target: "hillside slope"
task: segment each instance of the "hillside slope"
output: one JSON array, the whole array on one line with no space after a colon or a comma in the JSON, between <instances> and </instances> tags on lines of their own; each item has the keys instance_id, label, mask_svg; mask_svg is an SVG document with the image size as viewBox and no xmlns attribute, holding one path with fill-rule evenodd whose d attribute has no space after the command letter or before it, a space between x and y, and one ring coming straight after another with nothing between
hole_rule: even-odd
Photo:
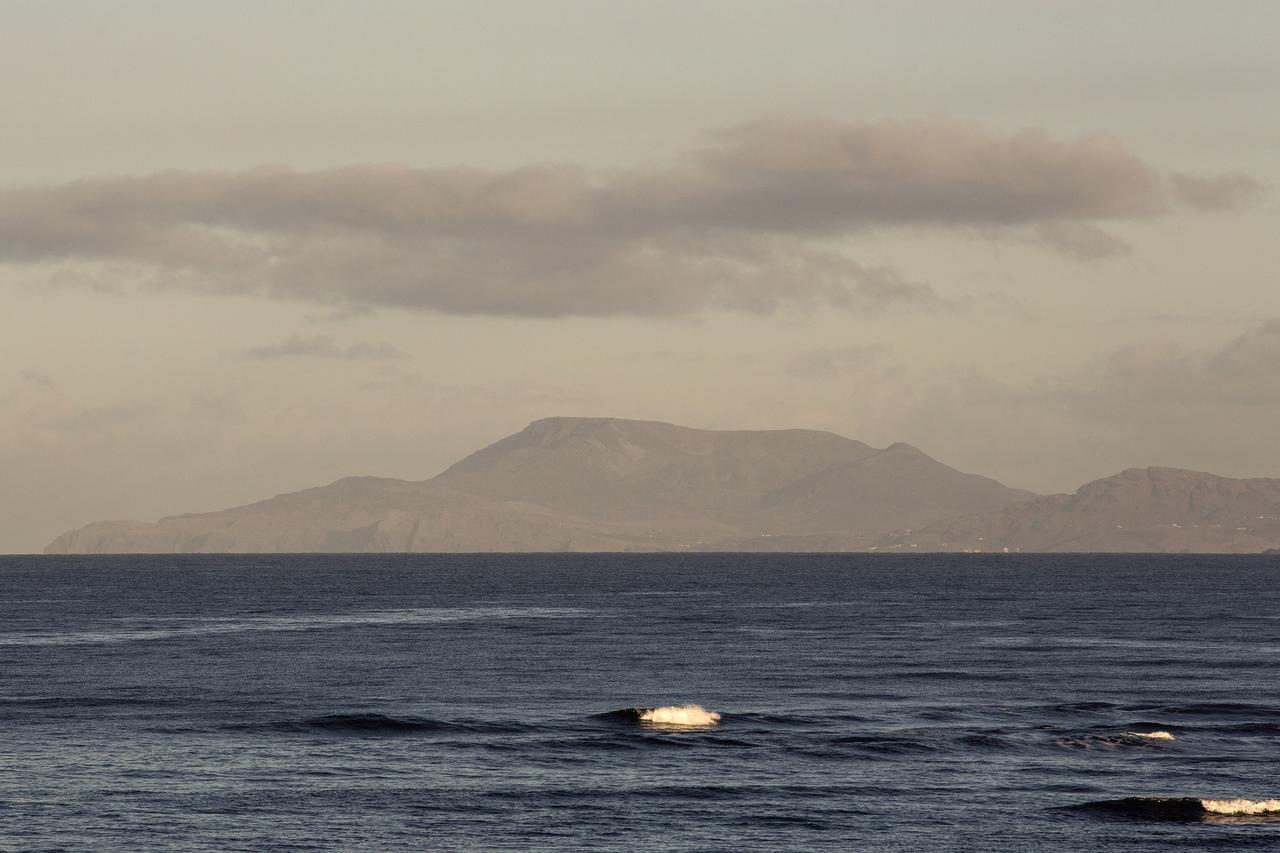
<instances>
[{"instance_id":1,"label":"hillside slope","mask_svg":"<svg viewBox=\"0 0 1280 853\"><path fill-rule=\"evenodd\" d=\"M45 550L50 553L470 551L754 550L779 548L826 550L861 549L902 523L927 524L969 509L1001 509L1030 495L985 478L956 471L903 444L881 450L831 433L807 430L749 431L697 430L655 422L600 418L548 418L473 454L431 480L415 482L380 478L352 478L220 512L173 516L152 524L133 521L98 522L61 535Z\"/></svg>"},{"instance_id":2,"label":"hillside slope","mask_svg":"<svg viewBox=\"0 0 1280 853\"><path fill-rule=\"evenodd\" d=\"M1232 479L1206 473L1179 469L1155 467L1129 470L1083 485L1075 494L1038 497L994 512L971 514L885 537L877 546L892 550L1138 552L1255 553L1280 546L1280 479Z\"/></svg>"}]
</instances>

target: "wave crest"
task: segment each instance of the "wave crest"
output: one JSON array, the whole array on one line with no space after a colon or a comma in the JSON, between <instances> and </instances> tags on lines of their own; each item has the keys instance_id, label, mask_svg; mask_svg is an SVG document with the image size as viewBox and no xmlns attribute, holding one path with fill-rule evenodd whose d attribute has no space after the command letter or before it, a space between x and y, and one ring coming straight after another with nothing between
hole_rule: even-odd
<instances>
[{"instance_id":1,"label":"wave crest","mask_svg":"<svg viewBox=\"0 0 1280 853\"><path fill-rule=\"evenodd\" d=\"M597 719L616 721L653 727L696 728L708 728L717 725L723 717L717 712L708 710L697 704L645 708L641 707L632 707L596 715Z\"/></svg>"},{"instance_id":2,"label":"wave crest","mask_svg":"<svg viewBox=\"0 0 1280 853\"><path fill-rule=\"evenodd\" d=\"M692 704L679 706L667 706L642 710L639 716L639 722L665 726L702 727L717 726L722 716L717 712L705 710L701 705Z\"/></svg>"},{"instance_id":3,"label":"wave crest","mask_svg":"<svg viewBox=\"0 0 1280 853\"><path fill-rule=\"evenodd\" d=\"M1156 730L1144 731L1126 730L1116 733L1082 733L1059 737L1054 741L1058 747L1074 749L1096 749L1155 748L1158 742L1170 742L1175 740L1175 736L1167 730Z\"/></svg>"},{"instance_id":4,"label":"wave crest","mask_svg":"<svg viewBox=\"0 0 1280 853\"><path fill-rule=\"evenodd\" d=\"M1126 797L1118 799L1089 802L1068 808L1078 810L1107 812L1133 818L1163 821L1192 821L1235 818L1280 818L1280 799L1257 800L1239 799L1212 800L1189 797Z\"/></svg>"},{"instance_id":5,"label":"wave crest","mask_svg":"<svg viewBox=\"0 0 1280 853\"><path fill-rule=\"evenodd\" d=\"M1253 815L1280 814L1280 799L1272 799L1257 801L1242 799L1220 800L1206 800L1199 800L1205 811L1213 814L1234 815Z\"/></svg>"}]
</instances>

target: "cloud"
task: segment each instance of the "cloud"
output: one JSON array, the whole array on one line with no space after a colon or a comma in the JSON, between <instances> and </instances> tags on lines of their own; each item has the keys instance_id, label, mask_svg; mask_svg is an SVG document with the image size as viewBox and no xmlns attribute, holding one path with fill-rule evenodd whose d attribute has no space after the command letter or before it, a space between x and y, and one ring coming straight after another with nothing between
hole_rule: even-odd
<instances>
[{"instance_id":1,"label":"cloud","mask_svg":"<svg viewBox=\"0 0 1280 853\"><path fill-rule=\"evenodd\" d=\"M21 379L27 383L51 390L56 389L57 385L53 377L46 373L40 371L30 370L21 370L20 375Z\"/></svg>"},{"instance_id":2,"label":"cloud","mask_svg":"<svg viewBox=\"0 0 1280 853\"><path fill-rule=\"evenodd\" d=\"M717 145L701 153L715 187L718 214L753 226L799 230L837 230L857 225L924 224L956 225L1009 224L1077 218L1144 216L1165 211L1170 202L1162 174L1110 136L1096 133L1063 143L1040 129L1026 129L1010 135L992 134L973 124L942 118L873 123L841 122L828 119L761 120L716 134Z\"/></svg>"},{"instance_id":3,"label":"cloud","mask_svg":"<svg viewBox=\"0 0 1280 853\"><path fill-rule=\"evenodd\" d=\"M1274 447L1280 416L1280 319L1264 321L1222 345L1204 348L1190 347L1175 341L1156 341L1120 347L1076 372L1043 380L1032 392L1035 400L1076 434L1081 445L1092 444L1081 457L1109 460L1114 468L1149 465L1195 468L1232 476L1280 476Z\"/></svg>"},{"instance_id":4,"label":"cloud","mask_svg":"<svg viewBox=\"0 0 1280 853\"><path fill-rule=\"evenodd\" d=\"M689 365L703 363L707 360L707 355L703 353L685 353L662 349L653 351L648 354L649 358L659 362L663 362L675 365Z\"/></svg>"},{"instance_id":5,"label":"cloud","mask_svg":"<svg viewBox=\"0 0 1280 853\"><path fill-rule=\"evenodd\" d=\"M822 348L805 351L791 358L784 366L785 375L793 379L811 380L826 379L865 371L881 366L888 353L887 347L877 344L832 348Z\"/></svg>"},{"instance_id":6,"label":"cloud","mask_svg":"<svg viewBox=\"0 0 1280 853\"><path fill-rule=\"evenodd\" d=\"M404 357L403 351L387 343L354 342L344 346L337 343L333 337L326 335L302 336L294 334L281 343L249 348L244 353L249 358L265 360L300 357L327 358L353 361L399 359Z\"/></svg>"},{"instance_id":7,"label":"cloud","mask_svg":"<svg viewBox=\"0 0 1280 853\"><path fill-rule=\"evenodd\" d=\"M1175 342L1154 342L1125 346L1107 355L1079 374L1059 379L1049 388L1079 413L1099 422L1160 424L1162 434L1178 428L1178 420L1185 421L1205 439L1221 440L1228 420L1254 430L1260 421L1255 417L1240 419L1242 411L1257 413L1273 408L1278 418L1271 422L1280 425L1280 334L1280 319L1273 319L1257 325L1222 346L1205 350L1187 347ZM1208 423L1218 424L1213 430L1205 428Z\"/></svg>"},{"instance_id":8,"label":"cloud","mask_svg":"<svg viewBox=\"0 0 1280 853\"><path fill-rule=\"evenodd\" d=\"M1067 222L1055 222L1040 226L1036 232L1039 239L1046 245L1067 256L1084 261L1096 260L1128 253L1132 249L1125 241L1089 223Z\"/></svg>"},{"instance_id":9,"label":"cloud","mask_svg":"<svg viewBox=\"0 0 1280 853\"><path fill-rule=\"evenodd\" d=\"M1262 194L1263 189L1260 182L1248 175L1239 173L1211 176L1193 176L1174 172L1170 177L1176 196L1188 204L1201 209L1214 210L1232 209Z\"/></svg>"},{"instance_id":10,"label":"cloud","mask_svg":"<svg viewBox=\"0 0 1280 853\"><path fill-rule=\"evenodd\" d=\"M48 419L44 425L55 430L97 432L115 427L132 425L151 417L157 409L154 404L139 402L119 402L115 403L75 408L61 413Z\"/></svg>"},{"instance_id":11,"label":"cloud","mask_svg":"<svg viewBox=\"0 0 1280 853\"><path fill-rule=\"evenodd\" d=\"M757 397L743 396L734 422L767 428L781 425L827 429L881 446L900 440L909 442L950 465L994 477L1011 485L1043 492L1073 491L1085 482L1132 467L1165 466L1207 471L1233 477L1280 477L1280 458L1274 449L1280 425L1280 317L1262 322L1216 345L1197 347L1161 340L1119 347L1083 364L1023 382L1004 380L978 366L963 363L915 369L896 363L891 350L860 354L858 346L800 353L784 369L793 382L764 386Z\"/></svg>"},{"instance_id":12,"label":"cloud","mask_svg":"<svg viewBox=\"0 0 1280 853\"><path fill-rule=\"evenodd\" d=\"M1157 465L1205 470L1229 476L1280 476L1275 440L1280 424L1280 321L1272 318L1217 346L1193 347L1174 341L1153 341L1119 347L1074 370L1046 376L1024 386L1014 386L977 371L957 369L915 379L912 390L913 403L898 410L892 431L921 446L934 449L941 458L1033 489L1073 490L1083 482L1131 467Z\"/></svg>"},{"instance_id":13,"label":"cloud","mask_svg":"<svg viewBox=\"0 0 1280 853\"><path fill-rule=\"evenodd\" d=\"M497 170L368 165L304 172L276 166L239 172L168 172L136 177L88 178L58 185L0 188L0 262L46 265L63 286L105 286L104 277L199 292L255 294L318 303L340 311L395 307L447 313L517 316L676 316L723 309L760 313L825 306L857 312L946 307L931 288L885 267L867 267L832 247L832 240L872 229L923 225L959 229L1038 229L1041 241L1080 258L1119 252L1122 243L1100 230L1100 221L1158 216L1178 207L1223 210L1257 193L1257 182L1245 175L1193 177L1162 172L1108 135L1091 135L1064 141L1035 128L1004 135L948 118L875 123L812 119L765 119L713 133L702 146L661 166L595 174L572 164Z\"/></svg>"}]
</instances>

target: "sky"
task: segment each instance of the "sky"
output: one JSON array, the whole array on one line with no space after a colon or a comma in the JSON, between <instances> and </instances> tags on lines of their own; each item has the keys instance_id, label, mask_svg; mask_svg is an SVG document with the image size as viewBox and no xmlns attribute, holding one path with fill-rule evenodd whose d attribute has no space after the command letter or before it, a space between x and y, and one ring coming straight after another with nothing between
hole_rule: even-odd
<instances>
[{"instance_id":1,"label":"sky","mask_svg":"<svg viewBox=\"0 0 1280 853\"><path fill-rule=\"evenodd\" d=\"M0 71L0 552L37 552L58 533L94 521L216 510L360 473L420 480L542 416L638 417L709 429L823 428L879 446L906 440L947 464L1041 492L1066 491L1129 467L1168 465L1237 476L1280 476L1280 51L1280 6L1272 2L829 2L734 0L622 2L65 2L2 1Z\"/></svg>"}]
</instances>

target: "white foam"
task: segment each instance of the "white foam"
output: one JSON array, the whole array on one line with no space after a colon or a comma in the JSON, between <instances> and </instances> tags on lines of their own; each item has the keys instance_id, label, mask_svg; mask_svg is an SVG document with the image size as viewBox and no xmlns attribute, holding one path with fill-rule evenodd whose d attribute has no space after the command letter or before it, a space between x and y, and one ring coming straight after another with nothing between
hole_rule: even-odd
<instances>
[{"instance_id":1,"label":"white foam","mask_svg":"<svg viewBox=\"0 0 1280 853\"><path fill-rule=\"evenodd\" d=\"M1244 799L1234 799L1230 800L1200 800L1201 805L1208 813L1228 815L1256 815L1276 813L1280 813L1280 799L1272 799L1257 801Z\"/></svg>"},{"instance_id":2,"label":"white foam","mask_svg":"<svg viewBox=\"0 0 1280 853\"><path fill-rule=\"evenodd\" d=\"M642 723L661 725L695 727L707 727L717 725L721 718L719 713L707 710L697 704L690 704L681 706L667 706L643 710L639 718Z\"/></svg>"},{"instance_id":3,"label":"white foam","mask_svg":"<svg viewBox=\"0 0 1280 853\"><path fill-rule=\"evenodd\" d=\"M1116 734L1092 735L1086 734L1059 738L1055 741L1058 746L1066 748L1091 749L1096 747L1107 748L1134 748L1145 742L1164 741L1172 741L1176 739L1172 733L1162 730L1152 731L1123 731Z\"/></svg>"}]
</instances>

